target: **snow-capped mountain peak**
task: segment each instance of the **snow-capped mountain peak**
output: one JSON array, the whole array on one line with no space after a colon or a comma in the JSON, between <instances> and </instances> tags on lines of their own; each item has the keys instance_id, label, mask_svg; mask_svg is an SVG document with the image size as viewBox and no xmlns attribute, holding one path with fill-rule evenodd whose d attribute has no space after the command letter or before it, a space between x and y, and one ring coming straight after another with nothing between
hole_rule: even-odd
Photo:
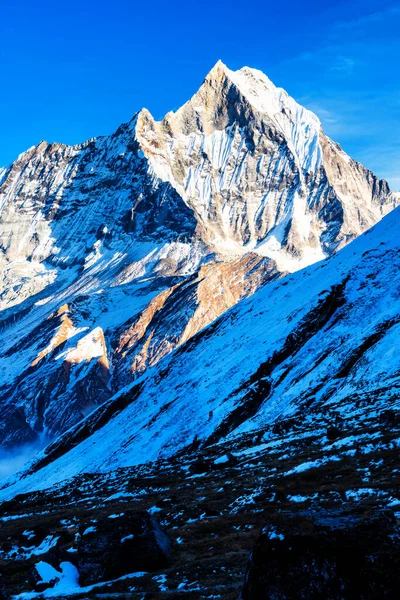
<instances>
[{"instance_id":1,"label":"snow-capped mountain peak","mask_svg":"<svg viewBox=\"0 0 400 600\"><path fill-rule=\"evenodd\" d=\"M177 111L168 113L162 121L156 123L148 111L141 111L137 120L136 137L155 177L168 181L195 215L201 237L213 250L222 255L241 255L251 250L274 259L282 270L295 270L328 256L382 217L396 202L386 183L380 182L368 171L353 161L323 133L318 117L300 105L283 90L277 87L261 72L247 67L234 72L219 61L208 75L195 95Z\"/></svg>"},{"instance_id":2,"label":"snow-capped mountain peak","mask_svg":"<svg viewBox=\"0 0 400 600\"><path fill-rule=\"evenodd\" d=\"M0 324L3 340L0 356L0 441L7 445L56 436L178 347L243 298L270 281L330 256L382 218L400 201L385 182L348 157L339 146L324 135L317 117L276 86L262 72L246 67L234 72L218 61L192 98L175 112L170 112L158 123L146 108L138 112L129 123L122 124L113 135L95 138L74 146L42 142L21 154L0 176ZM69 306L68 321L58 315L64 305Z\"/></svg>"},{"instance_id":3,"label":"snow-capped mountain peak","mask_svg":"<svg viewBox=\"0 0 400 600\"><path fill-rule=\"evenodd\" d=\"M398 457L400 422L400 367L397 347L400 331L400 206L400 196L324 135L319 119L257 70L246 67L233 72L219 60L189 102L157 122L145 108L109 136L98 137L74 146L42 142L22 153L10 167L0 170L0 529L0 598L78 597L240 597L244 600L265 597L307 597L311 588L316 598L397 597L398 518Z\"/></svg>"}]
</instances>

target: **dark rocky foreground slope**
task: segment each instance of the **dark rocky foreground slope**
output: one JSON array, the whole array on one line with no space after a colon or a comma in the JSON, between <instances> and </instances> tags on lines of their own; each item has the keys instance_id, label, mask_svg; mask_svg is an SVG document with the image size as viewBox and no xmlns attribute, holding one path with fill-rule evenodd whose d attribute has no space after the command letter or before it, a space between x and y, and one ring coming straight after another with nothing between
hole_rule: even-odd
<instances>
[{"instance_id":1,"label":"dark rocky foreground slope","mask_svg":"<svg viewBox=\"0 0 400 600\"><path fill-rule=\"evenodd\" d=\"M1 505L1 544L0 567L4 584L11 595L32 590L32 566L43 560L60 570L60 564L70 563L78 568L83 586L94 581L87 577L88 565L100 564L95 588L81 588L77 584L69 590L78 598L208 598L237 599L242 589L243 598L329 598L333 600L397 598L398 586L400 499L399 441L400 412L382 410L372 417L367 409L357 416L351 415L333 424L331 414L322 415L312 408L301 412L293 419L287 419L233 441L190 450L168 460L131 468L122 468L110 473L81 475L50 490L21 495ZM161 549L151 530L143 545L137 538L137 519L146 510L161 526ZM346 552L344 593L333 586L328 597L320 579L337 582L336 571L342 578L341 563L337 565L337 555L342 558ZM359 593L360 563L368 572L364 594ZM126 539L133 534L136 545L132 547ZM52 546L48 552L43 550L45 539ZM271 560L271 553L276 551L279 561ZM379 593L369 586L372 578ZM150 536L152 552L146 554ZM293 586L300 591L302 595L293 595ZM54 595L65 596L54 587Z\"/></svg>"},{"instance_id":2,"label":"dark rocky foreground slope","mask_svg":"<svg viewBox=\"0 0 400 600\"><path fill-rule=\"evenodd\" d=\"M311 598L350 599L373 598L395 598L400 591L399 575L398 571L400 566L399 537L400 530L392 511L380 511L373 507L361 507L357 509L325 509L317 512L310 509L301 511L285 510L270 518L255 546L251 556L241 596L241 600L290 599L307 600Z\"/></svg>"}]
</instances>

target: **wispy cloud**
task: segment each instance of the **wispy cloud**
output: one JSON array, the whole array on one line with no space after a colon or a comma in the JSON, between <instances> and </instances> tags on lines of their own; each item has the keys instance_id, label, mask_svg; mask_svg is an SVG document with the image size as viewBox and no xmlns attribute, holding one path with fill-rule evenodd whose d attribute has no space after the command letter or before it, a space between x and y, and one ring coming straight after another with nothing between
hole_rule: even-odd
<instances>
[{"instance_id":1,"label":"wispy cloud","mask_svg":"<svg viewBox=\"0 0 400 600\"><path fill-rule=\"evenodd\" d=\"M330 110L311 96L305 96L297 98L299 103L307 108L316 114L320 119L323 123L336 124L340 124L340 119L339 115Z\"/></svg>"},{"instance_id":2,"label":"wispy cloud","mask_svg":"<svg viewBox=\"0 0 400 600\"><path fill-rule=\"evenodd\" d=\"M334 22L321 38L314 40L314 47L304 50L281 63L282 72L287 72L288 81L296 73L297 100L318 115L326 134L340 143L348 153L371 169L380 177L387 179L395 191L399 190L400 174L400 83L397 76L400 57L400 2L386 4L379 10L346 21Z\"/></svg>"},{"instance_id":3,"label":"wispy cloud","mask_svg":"<svg viewBox=\"0 0 400 600\"><path fill-rule=\"evenodd\" d=\"M382 22L391 17L395 17L400 15L400 6L398 2L388 5L377 11L374 11L346 21L341 21L334 24L332 28L333 32L337 31L342 32L347 29L353 29L377 24Z\"/></svg>"},{"instance_id":4,"label":"wispy cloud","mask_svg":"<svg viewBox=\"0 0 400 600\"><path fill-rule=\"evenodd\" d=\"M290 58L285 62L292 63L307 63L310 65L319 65L321 69L327 72L333 72L340 76L350 76L358 66L362 65L363 61L359 58L349 55L344 55L343 52L344 48L334 44L330 44L319 48L311 52L304 52Z\"/></svg>"},{"instance_id":5,"label":"wispy cloud","mask_svg":"<svg viewBox=\"0 0 400 600\"><path fill-rule=\"evenodd\" d=\"M336 62L329 68L333 71L336 71L347 74L351 74L358 62L352 58L344 56L336 56Z\"/></svg>"}]
</instances>

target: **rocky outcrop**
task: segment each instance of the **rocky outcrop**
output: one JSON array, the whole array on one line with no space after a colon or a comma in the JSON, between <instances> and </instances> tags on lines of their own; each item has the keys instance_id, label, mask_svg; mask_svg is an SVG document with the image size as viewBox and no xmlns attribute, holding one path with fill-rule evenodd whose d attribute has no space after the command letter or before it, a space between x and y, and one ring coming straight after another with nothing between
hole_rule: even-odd
<instances>
[{"instance_id":1,"label":"rocky outcrop","mask_svg":"<svg viewBox=\"0 0 400 600\"><path fill-rule=\"evenodd\" d=\"M271 517L256 545L251 555L241 596L242 600L275 600L309 599L352 600L368 598L396 598L400 590L398 571L400 564L400 537L394 514L390 510L384 512L352 509L352 511L326 511L301 513L296 511L279 513Z\"/></svg>"},{"instance_id":2,"label":"rocky outcrop","mask_svg":"<svg viewBox=\"0 0 400 600\"><path fill-rule=\"evenodd\" d=\"M47 589L52 588L60 581L60 575L55 568L50 566L49 571L51 570L50 576L45 576L47 575L42 568L43 562L41 561L34 566L30 571L28 581L33 590L37 592L42 592Z\"/></svg>"},{"instance_id":3,"label":"rocky outcrop","mask_svg":"<svg viewBox=\"0 0 400 600\"><path fill-rule=\"evenodd\" d=\"M80 576L80 585L84 586L103 581L112 580L127 574L138 572L150 572L159 570L168 566L171 552L171 547L169 539L155 519L145 512L139 513L126 513L111 515L102 520L96 520L95 525L90 525L83 529L78 548L78 568Z\"/></svg>"},{"instance_id":4,"label":"rocky outcrop","mask_svg":"<svg viewBox=\"0 0 400 600\"><path fill-rule=\"evenodd\" d=\"M183 344L194 335L242 299L250 295L260 287L284 275L277 270L274 262L253 253L249 253L241 257L221 262L211 262L201 267L195 275L158 294L149 304L134 323L120 335L117 346L113 354L114 373L120 383L127 383L145 371L147 367L155 365L162 357ZM130 373L125 367L130 364Z\"/></svg>"},{"instance_id":5,"label":"rocky outcrop","mask_svg":"<svg viewBox=\"0 0 400 600\"><path fill-rule=\"evenodd\" d=\"M37 342L36 348L41 348L25 371L19 374L13 388L6 391L8 402L0 408L2 415L2 425L0 429L0 437L5 445L14 446L16 441L34 443L44 437L43 441L56 435L60 430L67 429L109 398L111 390L110 383L111 377L108 353L103 331L99 326L89 331L87 327L79 328L74 325L74 317L68 305L64 305L46 319L44 323L37 327L34 337L26 341L29 350L36 349L33 340ZM22 398L25 400L23 408L18 408ZM17 421L16 415L21 415Z\"/></svg>"},{"instance_id":6,"label":"rocky outcrop","mask_svg":"<svg viewBox=\"0 0 400 600\"><path fill-rule=\"evenodd\" d=\"M0 600L11 600L11 597L7 590L6 586L2 580L2 576L0 579Z\"/></svg>"}]
</instances>

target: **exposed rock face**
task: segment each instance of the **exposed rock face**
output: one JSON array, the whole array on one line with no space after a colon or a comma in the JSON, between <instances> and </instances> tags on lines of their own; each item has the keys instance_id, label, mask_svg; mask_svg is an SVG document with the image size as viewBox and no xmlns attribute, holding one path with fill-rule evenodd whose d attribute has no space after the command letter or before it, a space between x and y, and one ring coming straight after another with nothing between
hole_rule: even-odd
<instances>
[{"instance_id":1,"label":"exposed rock face","mask_svg":"<svg viewBox=\"0 0 400 600\"><path fill-rule=\"evenodd\" d=\"M110 370L105 340L102 329L98 327L88 332L74 326L68 305L64 305L56 312L49 316L37 332L37 338L44 346L23 374L18 377L16 384L8 396L8 402L3 409L3 419L0 430L3 438L9 439L11 443L32 442L44 435L48 437L76 423L76 415L85 416L110 396ZM32 403L24 403L24 415L17 424L14 416L20 412L18 406L22 399L32 398Z\"/></svg>"},{"instance_id":2,"label":"exposed rock face","mask_svg":"<svg viewBox=\"0 0 400 600\"><path fill-rule=\"evenodd\" d=\"M277 272L273 262L254 253L249 253L241 257L225 261L209 263L201 267L195 275L158 294L149 304L132 326L124 330L118 341L113 357L116 366L115 373L119 381L128 383L132 376L141 374L147 367L155 364L174 348L181 345L243 298L248 296L261 286L280 277L281 273ZM127 360L131 364L129 375L126 369Z\"/></svg>"},{"instance_id":3,"label":"exposed rock face","mask_svg":"<svg viewBox=\"0 0 400 600\"><path fill-rule=\"evenodd\" d=\"M1 577L0 582L0 600L11 600L11 596L8 593L5 585Z\"/></svg>"},{"instance_id":4,"label":"exposed rock face","mask_svg":"<svg viewBox=\"0 0 400 600\"><path fill-rule=\"evenodd\" d=\"M32 588L37 592L42 592L49 588L53 588L60 580L60 576L54 568L53 577L46 577L44 573L41 572L41 565L44 563L39 563L33 567L30 572L28 581Z\"/></svg>"},{"instance_id":5,"label":"exposed rock face","mask_svg":"<svg viewBox=\"0 0 400 600\"><path fill-rule=\"evenodd\" d=\"M107 518L96 522L95 526L90 526L83 531L78 550L78 568L80 576L80 584L84 586L103 581L112 580L127 574L138 572L152 572L168 566L171 549L169 539L155 519L145 512L111 515Z\"/></svg>"},{"instance_id":6,"label":"exposed rock face","mask_svg":"<svg viewBox=\"0 0 400 600\"><path fill-rule=\"evenodd\" d=\"M111 249L115 252L126 252L135 240L148 240L156 237L162 243L193 233L196 223L191 213L169 184L150 179L145 160L141 159L134 133L136 121L136 116L131 123L123 126L110 138L99 138L74 147L42 142L21 155L4 175L0 189L2 207L0 237L3 278L2 284L1 309L21 302L60 277L58 270L76 266L81 271L86 271ZM141 251L137 247L131 257L131 263Z\"/></svg>"},{"instance_id":7,"label":"exposed rock face","mask_svg":"<svg viewBox=\"0 0 400 600\"><path fill-rule=\"evenodd\" d=\"M335 511L299 514L294 511L279 514L266 526L251 555L241 596L242 600L272 600L311 599L350 600L372 598L396 598L400 591L398 569L400 565L400 538L396 520L392 512L369 512L365 510L340 513Z\"/></svg>"},{"instance_id":8,"label":"exposed rock face","mask_svg":"<svg viewBox=\"0 0 400 600\"><path fill-rule=\"evenodd\" d=\"M43 142L21 154L15 162L0 173L0 326L3 342L0 354L0 444L6 446L52 438L72 426L163 357L187 341L234 304L277 277L328 256L372 225L400 201L386 184L348 156L323 134L318 118L272 84L261 72L246 68L233 72L219 62L211 71L197 93L181 109L158 122L144 109L110 136L93 139L73 147Z\"/></svg>"}]
</instances>

